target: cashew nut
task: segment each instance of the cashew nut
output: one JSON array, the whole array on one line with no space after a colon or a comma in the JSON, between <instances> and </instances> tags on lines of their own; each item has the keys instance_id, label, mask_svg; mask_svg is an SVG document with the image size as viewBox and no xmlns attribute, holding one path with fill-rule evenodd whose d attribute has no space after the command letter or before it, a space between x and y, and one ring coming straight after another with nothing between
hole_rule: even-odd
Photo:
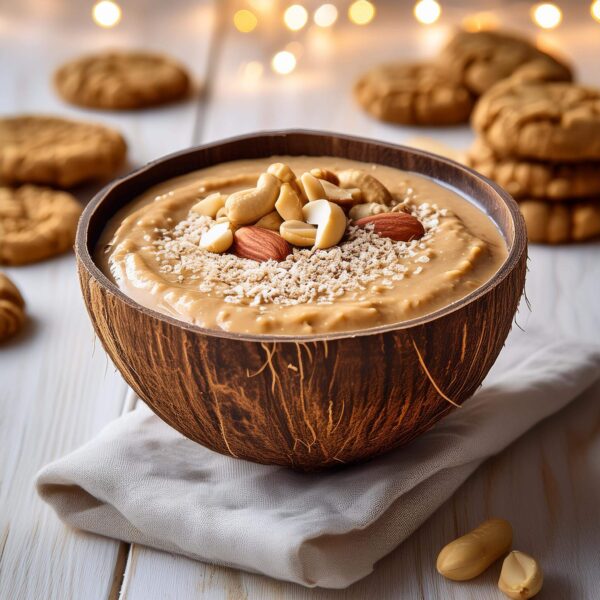
<instances>
[{"instance_id":1,"label":"cashew nut","mask_svg":"<svg viewBox=\"0 0 600 600\"><path fill-rule=\"evenodd\" d=\"M200 241L200 247L211 252L218 253L222 253L229 249L233 242L233 233L229 222L226 221L213 225L209 230L202 234Z\"/></svg>"},{"instance_id":2,"label":"cashew nut","mask_svg":"<svg viewBox=\"0 0 600 600\"><path fill-rule=\"evenodd\" d=\"M302 208L303 204L298 195L290 183L283 183L281 186L278 198L275 204L275 208L283 220L302 220L303 218Z\"/></svg>"},{"instance_id":3,"label":"cashew nut","mask_svg":"<svg viewBox=\"0 0 600 600\"><path fill-rule=\"evenodd\" d=\"M340 186L344 188L359 188L362 192L364 201L369 203L374 202L388 205L392 203L393 198L389 191L380 181L370 174L360 169L348 169L338 173L338 177L340 182Z\"/></svg>"},{"instance_id":4,"label":"cashew nut","mask_svg":"<svg viewBox=\"0 0 600 600\"><path fill-rule=\"evenodd\" d=\"M279 230L280 235L287 241L293 245L303 247L312 247L315 243L317 232L317 227L300 220L289 220L282 223Z\"/></svg>"},{"instance_id":5,"label":"cashew nut","mask_svg":"<svg viewBox=\"0 0 600 600\"><path fill-rule=\"evenodd\" d=\"M359 204L351 208L349 212L349 217L353 220L357 220L362 218L371 216L389 211L388 207L382 204L376 203L370 202L372 203Z\"/></svg>"},{"instance_id":6,"label":"cashew nut","mask_svg":"<svg viewBox=\"0 0 600 600\"><path fill-rule=\"evenodd\" d=\"M267 168L267 173L271 174L278 178L281 182L285 183L289 183L295 180L296 177L292 169L287 165L283 163L273 163Z\"/></svg>"},{"instance_id":7,"label":"cashew nut","mask_svg":"<svg viewBox=\"0 0 600 600\"><path fill-rule=\"evenodd\" d=\"M195 213L204 216L208 216L214 219L218 214L219 211L225 206L226 196L218 192L209 195L192 206L190 210Z\"/></svg>"},{"instance_id":8,"label":"cashew nut","mask_svg":"<svg viewBox=\"0 0 600 600\"><path fill-rule=\"evenodd\" d=\"M342 238L346 229L346 217L342 209L338 205L326 200L316 200L306 204L303 208L303 212L306 222L317 226L317 231L315 241L315 247L321 249L329 248L337 244Z\"/></svg>"},{"instance_id":9,"label":"cashew nut","mask_svg":"<svg viewBox=\"0 0 600 600\"><path fill-rule=\"evenodd\" d=\"M279 232L280 225L282 224L282 219L277 211L272 211L260 219L256 222L256 226L260 227L274 231Z\"/></svg>"},{"instance_id":10,"label":"cashew nut","mask_svg":"<svg viewBox=\"0 0 600 600\"><path fill-rule=\"evenodd\" d=\"M223 217L227 217L227 210L224 205L223 207L218 210L216 214L215 219L218 219Z\"/></svg>"},{"instance_id":11,"label":"cashew nut","mask_svg":"<svg viewBox=\"0 0 600 600\"><path fill-rule=\"evenodd\" d=\"M437 560L437 569L440 574L449 579L460 581L472 579L483 572L495 561L509 551L512 541L512 528L506 520L500 519L489 519L470 532L446 545L439 554Z\"/></svg>"},{"instance_id":12,"label":"cashew nut","mask_svg":"<svg viewBox=\"0 0 600 600\"><path fill-rule=\"evenodd\" d=\"M230 195L226 201L225 206L227 210L227 216L233 223L242 225L247 224L254 223L273 210L279 192L280 182L274 175L267 173L262 173L259 178L256 187L249 189L236 192Z\"/></svg>"},{"instance_id":13,"label":"cashew nut","mask_svg":"<svg viewBox=\"0 0 600 600\"><path fill-rule=\"evenodd\" d=\"M321 184L325 193L325 198L344 207L351 206L362 201L362 194L361 190L357 188L345 189L331 183L322 179Z\"/></svg>"},{"instance_id":14,"label":"cashew nut","mask_svg":"<svg viewBox=\"0 0 600 600\"><path fill-rule=\"evenodd\" d=\"M339 185L339 180L336 174L331 171L327 169L319 168L315 168L310 170L310 174L317 178L321 180L325 180L335 185Z\"/></svg>"},{"instance_id":15,"label":"cashew nut","mask_svg":"<svg viewBox=\"0 0 600 600\"><path fill-rule=\"evenodd\" d=\"M543 582L543 573L541 568L534 558L520 551L513 551L504 559L498 583L499 589L508 597L515 600L526 600L533 597L541 590Z\"/></svg>"}]
</instances>

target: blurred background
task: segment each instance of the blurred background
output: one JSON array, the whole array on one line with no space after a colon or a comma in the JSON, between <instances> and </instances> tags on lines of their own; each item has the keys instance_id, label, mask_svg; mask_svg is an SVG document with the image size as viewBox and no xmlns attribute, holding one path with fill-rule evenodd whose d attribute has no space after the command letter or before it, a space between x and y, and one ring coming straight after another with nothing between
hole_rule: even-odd
<instances>
[{"instance_id":1,"label":"blurred background","mask_svg":"<svg viewBox=\"0 0 600 600\"><path fill-rule=\"evenodd\" d=\"M119 126L128 138L141 136L141 144L131 145L130 159L138 164L189 144L265 128L306 127L367 134L377 138L400 142L415 133L408 128L376 123L355 106L350 89L357 76L380 61L432 57L457 25L472 30L504 28L530 35L541 48L550 49L575 61L580 81L593 83L598 76L597 56L600 49L600 1L542 3L526 2L468 2L452 0L391 1L377 0L291 1L271 0L169 0L103 0L99 1L5 0L0 1L0 112L41 111L84 117L101 115L103 121ZM185 105L122 114L92 113L67 106L53 92L50 83L52 71L61 63L84 52L117 47L153 49L171 53L191 69L202 92ZM456 145L467 145L470 139L467 127L435 130L435 136ZM153 135L161 137L161 142L144 145L145 126L151 119Z\"/></svg>"}]
</instances>

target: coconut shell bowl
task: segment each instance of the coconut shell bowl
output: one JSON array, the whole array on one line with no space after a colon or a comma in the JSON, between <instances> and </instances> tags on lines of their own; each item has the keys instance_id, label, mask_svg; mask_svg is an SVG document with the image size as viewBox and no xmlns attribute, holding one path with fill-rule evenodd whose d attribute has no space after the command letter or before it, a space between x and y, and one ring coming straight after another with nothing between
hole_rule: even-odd
<instances>
[{"instance_id":1,"label":"coconut shell bowl","mask_svg":"<svg viewBox=\"0 0 600 600\"><path fill-rule=\"evenodd\" d=\"M477 173L453 161L418 150L361 139L315 132L289 131L245 136L186 150L154 162L109 185L92 200L83 213L77 234L76 251L81 288L93 326L106 351L129 385L160 418L188 438L219 453L264 464L282 465L301 470L317 470L367 460L413 440L474 394L496 359L508 334L523 290L526 267L526 232L517 205L507 193ZM153 185L203 167L237 159L267 157L273 155L327 155L383 164L425 175L451 186L483 207L502 233L508 248L508 257L492 279L466 297L434 313L399 324L349 332L296 336L252 335L205 329L179 321L137 304L104 275L93 260L93 251L107 222L120 208Z\"/></svg>"}]
</instances>

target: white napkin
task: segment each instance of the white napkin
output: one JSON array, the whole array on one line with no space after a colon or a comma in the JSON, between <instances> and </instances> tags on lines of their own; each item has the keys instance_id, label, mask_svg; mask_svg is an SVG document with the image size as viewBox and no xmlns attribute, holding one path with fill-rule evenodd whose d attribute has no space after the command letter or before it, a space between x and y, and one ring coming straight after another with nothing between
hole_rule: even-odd
<instances>
[{"instance_id":1,"label":"white napkin","mask_svg":"<svg viewBox=\"0 0 600 600\"><path fill-rule=\"evenodd\" d=\"M559 410L593 384L600 375L600 347L571 342L548 341L516 330L484 385L473 398L411 444L362 465L320 474L301 474L280 467L264 466L222 456L191 442L159 420L145 405L111 423L94 439L71 454L45 467L36 478L39 492L65 522L82 529L131 542L143 544L204 561L238 568L310 586L343 588L368 575L376 562L397 546L426 520L486 458L500 451L543 418Z\"/></svg>"}]
</instances>

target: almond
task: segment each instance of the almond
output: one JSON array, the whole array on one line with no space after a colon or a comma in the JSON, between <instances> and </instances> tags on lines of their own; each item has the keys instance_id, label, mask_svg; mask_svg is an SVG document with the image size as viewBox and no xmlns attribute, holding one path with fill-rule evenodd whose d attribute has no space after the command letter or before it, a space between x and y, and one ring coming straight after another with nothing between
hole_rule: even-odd
<instances>
[{"instance_id":1,"label":"almond","mask_svg":"<svg viewBox=\"0 0 600 600\"><path fill-rule=\"evenodd\" d=\"M353 225L364 228L368 225L374 225L374 232L383 237L387 237L396 241L410 241L414 239L418 239L424 235L425 231L420 221L410 214L400 212L394 213L383 213L370 216L364 217L353 222Z\"/></svg>"},{"instance_id":2,"label":"almond","mask_svg":"<svg viewBox=\"0 0 600 600\"><path fill-rule=\"evenodd\" d=\"M270 230L255 226L246 226L238 229L234 234L233 244L231 248L232 252L239 257L250 259L261 262L272 259L278 261L284 260L292 251L291 245L278 234Z\"/></svg>"}]
</instances>

